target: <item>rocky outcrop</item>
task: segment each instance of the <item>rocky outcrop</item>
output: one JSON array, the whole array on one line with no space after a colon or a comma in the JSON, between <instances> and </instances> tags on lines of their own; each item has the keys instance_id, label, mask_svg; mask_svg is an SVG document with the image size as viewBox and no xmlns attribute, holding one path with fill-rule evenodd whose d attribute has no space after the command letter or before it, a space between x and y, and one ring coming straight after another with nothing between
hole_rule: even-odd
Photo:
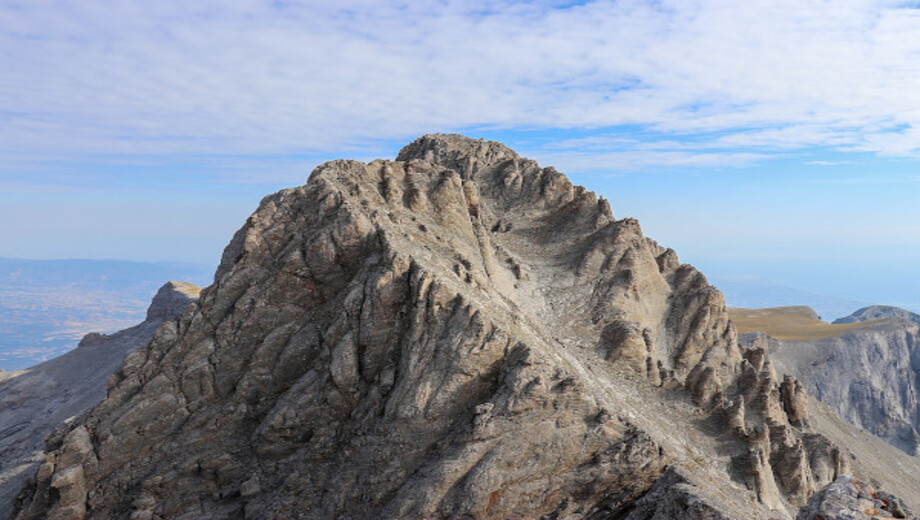
<instances>
[{"instance_id":1,"label":"rocky outcrop","mask_svg":"<svg viewBox=\"0 0 920 520\"><path fill-rule=\"evenodd\" d=\"M784 410L790 422L793 426L806 426L808 419L808 396L802 383L793 377L785 374L783 382L780 387L780 391Z\"/></svg>"},{"instance_id":2,"label":"rocky outcrop","mask_svg":"<svg viewBox=\"0 0 920 520\"><path fill-rule=\"evenodd\" d=\"M710 505L713 501L705 496L705 491L694 485L677 470L670 469L658 479L648 492L633 504L622 518L626 520L731 520L724 513Z\"/></svg>"},{"instance_id":3,"label":"rocky outcrop","mask_svg":"<svg viewBox=\"0 0 920 520\"><path fill-rule=\"evenodd\" d=\"M727 426L742 435L747 440L748 451L736 456L735 462L745 477L749 487L756 490L761 501L778 507L783 497L796 506L801 506L819 487L850 471L846 454L823 437L807 428L808 424L807 397L797 380L787 377L779 384L770 357L768 344L760 341L745 348L741 376L738 381L739 395L726 408Z\"/></svg>"},{"instance_id":4,"label":"rocky outcrop","mask_svg":"<svg viewBox=\"0 0 920 520\"><path fill-rule=\"evenodd\" d=\"M797 515L796 520L874 520L886 518L908 519L916 519L908 507L898 498L875 489L869 484L855 480L851 477L841 477L817 493Z\"/></svg>"},{"instance_id":5,"label":"rocky outcrop","mask_svg":"<svg viewBox=\"0 0 920 520\"><path fill-rule=\"evenodd\" d=\"M788 518L813 492L847 471L849 455L812 429L800 384L778 381L767 345L739 346L721 294L693 267L680 264L675 253L644 237L635 219L615 219L604 200L497 143L439 135L420 138L402 150L395 161L334 161L316 168L306 185L269 195L227 246L214 282L178 321L162 325L148 346L128 356L100 406L49 441L47 456L18 518L539 518Z\"/></svg>"},{"instance_id":6,"label":"rocky outcrop","mask_svg":"<svg viewBox=\"0 0 920 520\"><path fill-rule=\"evenodd\" d=\"M169 281L159 289L152 300L150 305L147 310L145 322L161 322L173 319L177 317L187 308L189 304L197 299L202 288L190 283L178 281Z\"/></svg>"},{"instance_id":7,"label":"rocky outcrop","mask_svg":"<svg viewBox=\"0 0 920 520\"><path fill-rule=\"evenodd\" d=\"M920 369L920 325L907 318L914 314L899 309L884 307L871 307L857 311L853 316L837 322L848 323L865 322L872 325L837 336L809 341L773 341L774 360L781 372L792 375L799 380L807 392L833 407L847 420L885 439L895 446L912 455L916 455L920 446L920 407L918 403L918 376ZM746 339L754 338L745 334Z\"/></svg>"},{"instance_id":8,"label":"rocky outcrop","mask_svg":"<svg viewBox=\"0 0 920 520\"><path fill-rule=\"evenodd\" d=\"M136 326L113 334L90 333L85 336L76 349L59 357L26 370L3 373L0 377L0 518L7 519L12 512L14 498L28 478L34 475L42 460L43 439L54 430L98 404L105 396L107 380L122 363L126 354L141 347L151 339L155 330L165 321L173 319L196 298L199 288L182 282L169 282L160 289L149 306L148 319ZM72 482L79 487L81 481L78 468L68 473L59 470L56 482L57 489L63 489ZM75 444L68 445L73 449L90 446L86 428L72 434ZM66 498L73 501L78 494L73 488L67 488Z\"/></svg>"}]
</instances>

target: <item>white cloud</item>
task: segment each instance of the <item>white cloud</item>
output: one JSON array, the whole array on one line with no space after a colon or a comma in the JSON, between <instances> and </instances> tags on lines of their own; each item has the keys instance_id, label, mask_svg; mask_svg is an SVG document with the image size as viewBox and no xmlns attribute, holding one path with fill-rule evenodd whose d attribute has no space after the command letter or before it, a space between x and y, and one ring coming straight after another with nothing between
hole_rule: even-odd
<instances>
[{"instance_id":1,"label":"white cloud","mask_svg":"<svg viewBox=\"0 0 920 520\"><path fill-rule=\"evenodd\" d=\"M657 153L641 138L632 149L620 142L612 150L598 144L578 157L683 164L747 163L772 152L819 145L902 157L920 154L920 11L892 1L762 0L723 2L715 0L600 0L568 7L562 2L462 2L452 0L309 2L57 1L0 4L0 153L50 157L78 154L284 154L365 149L377 139L403 139L425 132L480 127L516 129L601 129L618 125L643 125L656 134ZM687 145L680 136L714 134L712 141Z\"/></svg>"},{"instance_id":2,"label":"white cloud","mask_svg":"<svg viewBox=\"0 0 920 520\"><path fill-rule=\"evenodd\" d=\"M853 161L839 161L817 160L812 161L806 161L805 165L806 164L810 165L823 166L836 166L840 165L853 164Z\"/></svg>"}]
</instances>

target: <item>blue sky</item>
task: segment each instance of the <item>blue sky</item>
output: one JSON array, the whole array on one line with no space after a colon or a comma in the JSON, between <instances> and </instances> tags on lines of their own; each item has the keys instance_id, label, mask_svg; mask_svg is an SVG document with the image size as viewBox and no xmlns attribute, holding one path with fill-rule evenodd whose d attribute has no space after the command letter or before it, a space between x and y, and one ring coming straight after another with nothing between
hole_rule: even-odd
<instances>
[{"instance_id":1,"label":"blue sky","mask_svg":"<svg viewBox=\"0 0 920 520\"><path fill-rule=\"evenodd\" d=\"M785 0L509 1L459 2L450 0L305 2L289 1L0 1L0 256L43 258L113 258L217 263L221 249L265 193L304 182L313 167L326 159L392 157L400 147L422 133L455 131L502 141L609 198L617 216L637 216L647 233L710 273L757 274L814 290L872 301L920 305L920 12L914 2Z\"/></svg>"}]
</instances>

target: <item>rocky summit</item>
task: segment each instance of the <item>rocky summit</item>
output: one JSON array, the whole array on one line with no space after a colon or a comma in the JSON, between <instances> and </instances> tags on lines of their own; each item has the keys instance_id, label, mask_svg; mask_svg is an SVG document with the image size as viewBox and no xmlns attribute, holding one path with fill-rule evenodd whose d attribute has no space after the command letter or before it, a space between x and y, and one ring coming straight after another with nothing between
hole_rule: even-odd
<instances>
[{"instance_id":1,"label":"rocky summit","mask_svg":"<svg viewBox=\"0 0 920 520\"><path fill-rule=\"evenodd\" d=\"M394 161L333 161L316 168L306 185L269 195L228 244L212 285L175 321L164 322L146 347L130 354L113 378L105 401L48 440L45 458L18 512L18 519L332 518L790 519L823 487L850 473L912 497L920 497L915 461L897 461L890 446L861 436L810 397L796 379L777 377L767 345L740 346L720 293L693 267L680 263L675 252L644 237L636 220L614 218L607 201L498 143L451 135L430 135L407 145Z\"/></svg>"}]
</instances>

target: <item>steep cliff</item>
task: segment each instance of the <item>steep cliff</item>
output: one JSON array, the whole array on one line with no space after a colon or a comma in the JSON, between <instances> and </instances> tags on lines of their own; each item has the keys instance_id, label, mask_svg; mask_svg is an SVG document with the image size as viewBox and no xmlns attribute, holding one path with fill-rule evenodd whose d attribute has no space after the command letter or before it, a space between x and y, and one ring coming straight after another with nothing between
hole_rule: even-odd
<instances>
[{"instance_id":1,"label":"steep cliff","mask_svg":"<svg viewBox=\"0 0 920 520\"><path fill-rule=\"evenodd\" d=\"M869 307L858 311L849 317L837 320L836 324L865 325L842 334L814 340L776 341L772 347L777 368L783 373L793 375L803 383L808 392L834 408L847 420L885 439L893 445L912 455L917 455L920 444L920 408L918 404L918 378L920 371L920 316L901 309L890 307Z\"/></svg>"},{"instance_id":2,"label":"steep cliff","mask_svg":"<svg viewBox=\"0 0 920 520\"><path fill-rule=\"evenodd\" d=\"M26 370L0 373L0 518L7 519L12 512L13 499L30 476L34 475L42 459L43 439L55 429L99 403L105 397L107 380L122 363L128 353L141 347L150 341L155 330L165 321L173 319L198 295L199 287L181 282L169 282L160 289L152 301L145 321L133 327L109 335L94 333L86 335L77 348L59 357Z\"/></svg>"},{"instance_id":3,"label":"steep cliff","mask_svg":"<svg viewBox=\"0 0 920 520\"><path fill-rule=\"evenodd\" d=\"M178 321L162 325L149 345L126 358L104 402L52 440L20 518L539 518L791 518L815 491L850 470L851 455L811 428L807 395L794 379L778 380L765 346L740 347L720 293L673 252L644 237L635 219L615 220L606 201L499 144L437 134L417 139L393 161L334 161L316 168L306 185L269 195L227 246L214 283Z\"/></svg>"}]
</instances>

